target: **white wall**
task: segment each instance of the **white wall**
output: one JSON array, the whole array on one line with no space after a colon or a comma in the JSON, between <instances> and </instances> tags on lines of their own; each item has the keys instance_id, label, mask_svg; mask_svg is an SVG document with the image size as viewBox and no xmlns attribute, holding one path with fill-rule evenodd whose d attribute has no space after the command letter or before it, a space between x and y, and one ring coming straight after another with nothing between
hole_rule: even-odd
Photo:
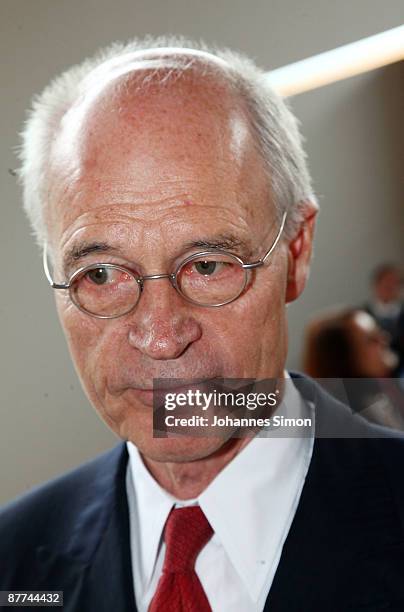
<instances>
[{"instance_id":1,"label":"white wall","mask_svg":"<svg viewBox=\"0 0 404 612\"><path fill-rule=\"evenodd\" d=\"M288 0L207 0L203 1L175 0L3 0L0 4L0 44L2 97L1 150L1 242L2 279L0 309L1 356L0 503L112 446L117 440L88 405L74 373L54 311L53 298L42 275L40 259L21 209L19 191L9 170L17 165L13 151L30 97L42 89L54 75L110 41L150 33L180 33L237 48L255 57L261 65L270 69L401 24L402 0L382 2L371 0L308 1ZM402 111L402 67L398 65L296 97L292 106L302 120L315 183L322 205L312 277L305 296L290 308L291 351L290 366L298 366L301 332L307 318L318 309L336 302L359 302L365 297L368 271L382 259L402 259L403 205L399 182L402 160Z\"/></svg>"},{"instance_id":2,"label":"white wall","mask_svg":"<svg viewBox=\"0 0 404 612\"><path fill-rule=\"evenodd\" d=\"M404 262L404 205L403 194L404 124L402 119L404 91L404 62L397 64L296 97L293 104L294 110L302 122L303 133L307 139L307 149L321 207L310 280L303 297L289 308L290 344L289 365L294 368L299 366L303 328L306 321L318 311L333 304L361 305L368 296L369 275L376 265L384 261Z\"/></svg>"}]
</instances>

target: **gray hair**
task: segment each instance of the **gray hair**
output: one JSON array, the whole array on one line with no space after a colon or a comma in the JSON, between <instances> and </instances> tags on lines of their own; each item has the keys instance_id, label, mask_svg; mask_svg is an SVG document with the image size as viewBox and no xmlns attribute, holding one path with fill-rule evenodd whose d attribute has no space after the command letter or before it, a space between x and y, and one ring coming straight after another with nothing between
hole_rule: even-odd
<instances>
[{"instance_id":1,"label":"gray hair","mask_svg":"<svg viewBox=\"0 0 404 612\"><path fill-rule=\"evenodd\" d=\"M157 80L164 84L195 67L223 77L244 103L268 173L274 204L279 216L288 211L286 234L289 238L295 234L302 221L305 203L309 201L316 203L312 190L310 177L297 120L284 101L271 89L265 72L244 55L227 49L214 48L180 37L148 37L141 40L136 39L127 43L115 43L78 65L72 67L54 79L41 94L35 97L21 136L22 142L19 151L20 165L18 176L23 188L24 208L38 243L41 247L46 240L46 228L43 216L43 204L49 156L52 144L64 115L79 96L85 79L104 62L130 53L161 48L173 47L177 49L175 70L162 75L160 70L146 76L144 83ZM190 49L202 52L192 55Z\"/></svg>"}]
</instances>

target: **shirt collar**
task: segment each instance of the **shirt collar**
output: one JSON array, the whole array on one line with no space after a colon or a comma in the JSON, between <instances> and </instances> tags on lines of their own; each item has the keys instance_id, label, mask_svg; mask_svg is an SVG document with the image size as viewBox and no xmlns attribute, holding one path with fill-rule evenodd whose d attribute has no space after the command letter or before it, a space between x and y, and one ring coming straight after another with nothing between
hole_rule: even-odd
<instances>
[{"instance_id":1,"label":"shirt collar","mask_svg":"<svg viewBox=\"0 0 404 612\"><path fill-rule=\"evenodd\" d=\"M294 417L313 417L310 437L255 437L242 450L213 480L197 500L214 530L214 539L223 546L230 560L246 587L253 601L258 600L268 582L272 582L286 537L293 519L310 462L313 446L314 419L310 408L305 404L288 375L289 380L285 386L284 398L276 413L289 414L292 406ZM146 468L137 449L131 442L127 442L132 477L135 488L139 530L138 539L142 553L145 587L150 581L161 541L161 537L166 520L174 504L182 505L156 482Z\"/></svg>"},{"instance_id":2,"label":"shirt collar","mask_svg":"<svg viewBox=\"0 0 404 612\"><path fill-rule=\"evenodd\" d=\"M133 487L135 492L135 502L134 511L136 515L135 520L130 523L136 527L135 540L139 549L141 562L138 569L143 588L146 589L151 579L160 545L163 529L168 516L176 500L164 489L158 483L151 475L145 466L138 450L129 440L127 446L129 454L129 461L130 471L129 486Z\"/></svg>"}]
</instances>

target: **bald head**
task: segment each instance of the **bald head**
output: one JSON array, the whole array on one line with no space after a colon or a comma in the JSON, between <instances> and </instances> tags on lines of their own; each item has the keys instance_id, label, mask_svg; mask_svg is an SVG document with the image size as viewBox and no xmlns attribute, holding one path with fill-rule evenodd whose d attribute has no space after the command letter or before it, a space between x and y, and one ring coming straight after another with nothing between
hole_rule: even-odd
<instances>
[{"instance_id":1,"label":"bald head","mask_svg":"<svg viewBox=\"0 0 404 612\"><path fill-rule=\"evenodd\" d=\"M210 113L210 118L202 121L212 121L211 110L214 106L219 120L228 112L228 122L234 124L233 139L238 144L246 134L238 119L234 120L235 112L248 119L248 128L263 162L272 193L272 200L280 219L284 211L289 211L285 233L289 238L296 234L307 212L316 208L296 120L285 104L271 89L264 73L247 58L229 50L208 49L205 45L184 40L162 37L157 39L135 40L124 45L115 44L67 71L54 80L35 101L30 117L23 130L23 141L20 151L22 163L19 173L24 189L24 206L39 242L42 246L46 237L43 209L50 205L48 175L49 168L59 167L75 181L79 178L83 167L72 169L67 162L69 148L80 140L81 158L85 164L94 162L94 155L85 153L85 138L94 127L94 116L102 121L131 113L137 115L142 112L142 100L166 97L166 103L175 107L174 100L169 101L170 90L177 98L177 129L190 129L203 114L203 103ZM199 111L191 104L185 109L188 97L202 100ZM144 117L156 124L157 118L148 114L145 107ZM65 150L61 149L60 134L70 137L64 139ZM188 123L183 125L180 120L183 110Z\"/></svg>"},{"instance_id":2,"label":"bald head","mask_svg":"<svg viewBox=\"0 0 404 612\"><path fill-rule=\"evenodd\" d=\"M242 201L253 210L252 203L257 200L257 195L266 192L270 219L270 189L264 162L253 133L244 101L216 69L209 75L198 60L188 72L175 73L175 62L172 56L157 58L158 67L152 70L148 61L138 54L100 67L97 78L93 75L82 84L81 93L64 116L53 143L48 174L48 200L46 204L46 216L50 229L76 214L76 210L72 208L70 194L74 193L74 206L81 200L87 204L90 198L100 205L111 203L111 197L122 203L133 203L135 198L144 201L144 191L148 185L156 197L160 189L168 196L172 191L175 197L187 196L194 184L201 180L202 174L212 197L226 186L229 201ZM181 175L181 188L176 179Z\"/></svg>"}]
</instances>

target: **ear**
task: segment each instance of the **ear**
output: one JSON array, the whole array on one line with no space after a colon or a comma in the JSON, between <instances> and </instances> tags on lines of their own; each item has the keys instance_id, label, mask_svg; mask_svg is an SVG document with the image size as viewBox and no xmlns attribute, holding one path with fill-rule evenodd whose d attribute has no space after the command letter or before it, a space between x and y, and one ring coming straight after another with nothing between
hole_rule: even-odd
<instances>
[{"instance_id":1,"label":"ear","mask_svg":"<svg viewBox=\"0 0 404 612\"><path fill-rule=\"evenodd\" d=\"M288 246L288 271L285 300L287 304L295 300L300 296L304 289L309 273L316 217L318 210L317 202L307 201L301 204L304 218L299 229L298 233L291 241Z\"/></svg>"}]
</instances>

